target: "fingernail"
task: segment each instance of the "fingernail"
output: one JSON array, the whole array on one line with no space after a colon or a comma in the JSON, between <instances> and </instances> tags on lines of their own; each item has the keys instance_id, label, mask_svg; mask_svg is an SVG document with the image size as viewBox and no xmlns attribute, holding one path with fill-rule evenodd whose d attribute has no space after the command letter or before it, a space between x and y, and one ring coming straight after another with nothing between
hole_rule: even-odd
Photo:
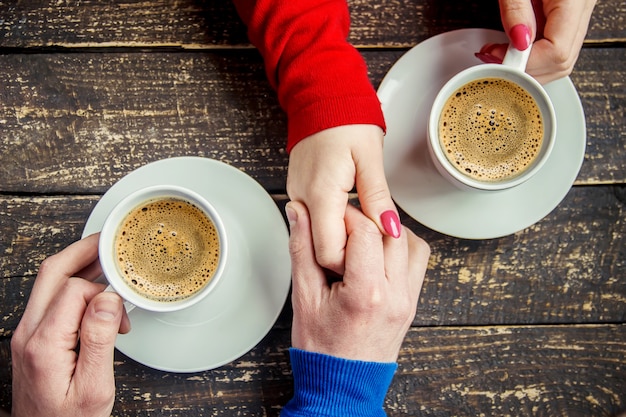
<instances>
[{"instance_id":1,"label":"fingernail","mask_svg":"<svg viewBox=\"0 0 626 417\"><path fill-rule=\"evenodd\" d=\"M297 212L288 204L285 207L285 211L290 227L291 227L296 224L298 216Z\"/></svg>"},{"instance_id":2,"label":"fingernail","mask_svg":"<svg viewBox=\"0 0 626 417\"><path fill-rule=\"evenodd\" d=\"M387 234L395 238L400 238L400 233L401 227L399 219L395 211L389 210L382 213L380 217L383 228Z\"/></svg>"},{"instance_id":3,"label":"fingernail","mask_svg":"<svg viewBox=\"0 0 626 417\"><path fill-rule=\"evenodd\" d=\"M120 302L119 298L115 299L111 297L102 296L95 300L94 310L96 315L101 319L107 321L112 321L117 315L120 309Z\"/></svg>"},{"instance_id":4,"label":"fingernail","mask_svg":"<svg viewBox=\"0 0 626 417\"><path fill-rule=\"evenodd\" d=\"M480 50L479 53L484 54L490 54L495 47L499 45L498 44L492 43L488 43L484 45L483 46Z\"/></svg>"},{"instance_id":5,"label":"fingernail","mask_svg":"<svg viewBox=\"0 0 626 417\"><path fill-rule=\"evenodd\" d=\"M530 29L525 24L519 24L510 29L510 38L513 45L517 50L523 51L527 49L530 45L531 40L531 36Z\"/></svg>"},{"instance_id":6,"label":"fingernail","mask_svg":"<svg viewBox=\"0 0 626 417\"><path fill-rule=\"evenodd\" d=\"M483 53L479 52L474 54L480 60L485 63L490 63L501 64L503 60L499 58L492 55L488 53Z\"/></svg>"}]
</instances>

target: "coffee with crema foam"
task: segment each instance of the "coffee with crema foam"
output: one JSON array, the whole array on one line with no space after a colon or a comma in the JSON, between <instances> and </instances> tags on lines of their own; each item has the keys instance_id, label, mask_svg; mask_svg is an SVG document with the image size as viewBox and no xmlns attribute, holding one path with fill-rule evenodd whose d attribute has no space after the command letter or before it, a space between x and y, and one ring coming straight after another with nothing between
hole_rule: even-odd
<instances>
[{"instance_id":1,"label":"coffee with crema foam","mask_svg":"<svg viewBox=\"0 0 626 417\"><path fill-rule=\"evenodd\" d=\"M526 90L513 82L497 78L485 78L468 83L453 93L446 103L439 120L439 138L446 157L460 172L469 177L484 182L499 182L518 176L531 166L539 153L543 142L544 130L541 112L536 102Z\"/></svg>"},{"instance_id":2,"label":"coffee with crema foam","mask_svg":"<svg viewBox=\"0 0 626 417\"><path fill-rule=\"evenodd\" d=\"M186 201L173 198L164 198L149 201L132 210L123 221L116 234L115 251L119 270L127 284L138 293L149 299L167 302L177 301L192 296L205 286L212 278L217 268L220 256L219 245L219 237L215 226L211 220L201 209Z\"/></svg>"}]
</instances>

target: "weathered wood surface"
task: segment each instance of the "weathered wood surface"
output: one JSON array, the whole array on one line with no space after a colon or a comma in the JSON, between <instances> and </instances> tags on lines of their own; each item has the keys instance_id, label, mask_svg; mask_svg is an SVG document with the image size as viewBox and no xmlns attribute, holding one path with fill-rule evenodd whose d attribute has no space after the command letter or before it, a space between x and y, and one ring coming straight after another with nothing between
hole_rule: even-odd
<instances>
[{"instance_id":1,"label":"weathered wood surface","mask_svg":"<svg viewBox=\"0 0 626 417\"><path fill-rule=\"evenodd\" d=\"M244 27L239 19L231 2L226 0L208 0L104 1L94 0L49 2L39 1L0 1L0 45L4 47L25 48L60 47L67 48L100 47L161 47L194 49L249 46ZM380 2L365 0L349 0L353 28L349 40L358 47L409 47L433 35L455 29L468 27L501 28L497 0L483 1L397 0ZM598 2L590 26L587 39L589 44L622 41L626 41L626 27L625 22L626 6L622 0L604 0Z\"/></svg>"},{"instance_id":2,"label":"weathered wood surface","mask_svg":"<svg viewBox=\"0 0 626 417\"><path fill-rule=\"evenodd\" d=\"M272 90L266 82L260 56L254 51L210 53L147 53L16 54L0 55L0 133L0 192L39 192L102 193L124 174L152 160L181 155L201 155L226 162L247 172L271 192L284 192L288 156L284 150L286 123ZM587 154L577 184L626 183L626 48L584 49L572 78L578 89L586 115L588 137ZM403 52L365 51L374 85L379 84L384 75Z\"/></svg>"},{"instance_id":3,"label":"weathered wood surface","mask_svg":"<svg viewBox=\"0 0 626 417\"><path fill-rule=\"evenodd\" d=\"M103 192L126 173L150 161L172 156L198 155L221 160L247 172L273 194L279 208L284 207L287 156L284 150L286 123L272 90L265 80L261 58L250 46L243 27L230 1L213 0L149 1L0 1L0 315L0 408L10 406L10 339L24 309L40 262L79 237L88 215ZM581 97L586 116L588 140L585 161L575 185L554 212L530 228L505 238L480 241L456 239L431 231L403 214L402 221L431 244L433 253L416 316L399 359L400 367L386 401L388 415L453 416L615 416L626 409L626 132L626 6L623 0L598 1L583 51L571 77ZM219 369L195 374L174 374L150 370L117 353L115 364L118 394L113 416L276 416L293 391L287 354L291 313L287 303L274 329L256 348L238 360ZM385 1L349 0L353 24L349 40L360 49L369 66L371 81L377 86L394 62L410 47L435 34L466 27L501 28L496 2L420 0Z\"/></svg>"},{"instance_id":4,"label":"weathered wood surface","mask_svg":"<svg viewBox=\"0 0 626 417\"><path fill-rule=\"evenodd\" d=\"M401 351L398 370L386 400L385 406L389 416L413 415L418 416L470 416L605 417L616 416L618 411L626 409L625 384L626 329L623 325L508 326L417 328L410 329ZM293 391L288 358L289 330L273 330L256 348L236 361L215 370L191 374L164 373L140 366L118 352L115 361L117 385L117 398L113 413L114 417L173 416L278 416L280 407L288 401ZM8 369L0 368L0 385L7 389L0 393L0 404L9 403ZM8 342L4 338L0 343L0 361L8 358Z\"/></svg>"},{"instance_id":5,"label":"weathered wood surface","mask_svg":"<svg viewBox=\"0 0 626 417\"><path fill-rule=\"evenodd\" d=\"M626 189L622 186L574 187L560 206L544 219L526 230L504 238L478 241L452 238L429 230L404 215L402 221L431 244L432 255L417 314L414 324L420 326L455 325L579 323L618 323L626 321L626 280L622 279L626 270ZM0 238L0 270L4 279L0 280L0 298L14 309L0 319L1 336L8 336L19 320L39 265L46 255L54 253L79 238L87 218L99 196L58 196L54 197L0 197L0 214L2 234ZM276 202L282 210L286 200L280 199Z\"/></svg>"}]
</instances>

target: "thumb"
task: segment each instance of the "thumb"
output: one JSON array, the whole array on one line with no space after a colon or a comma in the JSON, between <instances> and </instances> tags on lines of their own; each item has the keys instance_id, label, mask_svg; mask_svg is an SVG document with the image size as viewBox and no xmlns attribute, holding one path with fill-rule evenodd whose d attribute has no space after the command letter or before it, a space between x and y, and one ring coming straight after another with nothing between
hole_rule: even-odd
<instances>
[{"instance_id":1,"label":"thumb","mask_svg":"<svg viewBox=\"0 0 626 417\"><path fill-rule=\"evenodd\" d=\"M356 161L356 185L361 209L366 216L376 223L381 231L385 234L397 238L400 236L401 224L385 178L382 155L374 152L366 152L365 154L361 153Z\"/></svg>"},{"instance_id":2,"label":"thumb","mask_svg":"<svg viewBox=\"0 0 626 417\"><path fill-rule=\"evenodd\" d=\"M113 370L113 362L114 346L123 316L123 304L121 299L117 294L110 292L102 292L94 297L89 304L82 321L80 332L80 349L73 382L77 391L82 392L88 392L95 389L101 390L105 397L111 396L111 404L115 393L115 386Z\"/></svg>"},{"instance_id":3,"label":"thumb","mask_svg":"<svg viewBox=\"0 0 626 417\"><path fill-rule=\"evenodd\" d=\"M536 21L532 1L530 0L499 0L501 18L505 31L511 42L515 48L522 51L527 49L531 44L536 34Z\"/></svg>"}]
</instances>

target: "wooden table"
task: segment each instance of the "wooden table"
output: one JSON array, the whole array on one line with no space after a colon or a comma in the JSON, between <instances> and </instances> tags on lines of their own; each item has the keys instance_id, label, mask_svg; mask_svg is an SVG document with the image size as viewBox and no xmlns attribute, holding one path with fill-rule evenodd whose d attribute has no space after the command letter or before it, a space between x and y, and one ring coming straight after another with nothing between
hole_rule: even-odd
<instances>
[{"instance_id":1,"label":"wooden table","mask_svg":"<svg viewBox=\"0 0 626 417\"><path fill-rule=\"evenodd\" d=\"M284 149L286 121L265 78L260 55L248 43L245 30L230 2L220 0L88 1L0 1L0 300L0 407L11 407L10 339L24 310L40 261L80 237L85 221L102 194L125 174L153 160L182 155L202 156L230 163L259 181L282 209L286 201L285 186L288 156ZM626 6L623 0L603 0L597 5L584 48L572 76L586 112L588 141L584 163L574 186L557 208L539 223L508 237L479 241L452 238L432 231L403 214L402 221L431 244L433 252L418 311L400 354L398 371L385 403L389 415L452 416L613 416L626 409ZM268 336L248 354L219 369L193 374L168 373L146 368L117 352L115 359L117 395L114 416L276 416L293 392L288 357L291 312L288 304ZM465 27L501 28L496 2L422 0L388 1L350 0L353 23L351 38L368 62L372 81L376 87L394 62L412 46L438 33Z\"/></svg>"}]
</instances>

